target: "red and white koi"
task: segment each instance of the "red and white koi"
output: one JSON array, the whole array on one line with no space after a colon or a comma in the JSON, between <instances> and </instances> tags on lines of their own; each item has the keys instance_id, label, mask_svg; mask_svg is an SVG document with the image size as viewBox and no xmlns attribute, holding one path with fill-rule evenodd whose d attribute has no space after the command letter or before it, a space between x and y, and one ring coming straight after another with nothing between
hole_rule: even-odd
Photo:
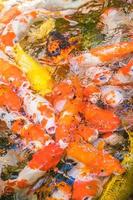
<instances>
[{"instance_id":1,"label":"red and white koi","mask_svg":"<svg viewBox=\"0 0 133 200\"><path fill-rule=\"evenodd\" d=\"M18 177L16 178L18 179L10 180L3 182L4 187L4 191L7 188L15 190L27 188L33 184L49 170L52 168L56 167L56 166L60 160L63 155L64 151L64 149L60 147L60 145L56 143L53 143L46 145L39 150L34 154L32 158L27 164L21 172L20 172Z\"/></svg>"},{"instance_id":2,"label":"red and white koi","mask_svg":"<svg viewBox=\"0 0 133 200\"><path fill-rule=\"evenodd\" d=\"M51 104L44 98L38 94L36 94L25 86L25 84L19 88L18 95L23 99L23 103L24 109L26 113L30 120L31 119L36 124L40 124L44 130L45 130L50 134L54 134L55 132L56 125L55 124L55 115L54 110Z\"/></svg>"},{"instance_id":3,"label":"red and white koi","mask_svg":"<svg viewBox=\"0 0 133 200\"><path fill-rule=\"evenodd\" d=\"M4 108L0 108L0 120L4 121L9 129L16 133L20 135L22 139L23 148L27 148L26 147L35 151L36 151L43 147L44 144L49 141L49 142L52 141L49 135L46 134L41 127L41 126L34 124L21 114L17 112L11 111L10 112L8 111Z\"/></svg>"}]
</instances>

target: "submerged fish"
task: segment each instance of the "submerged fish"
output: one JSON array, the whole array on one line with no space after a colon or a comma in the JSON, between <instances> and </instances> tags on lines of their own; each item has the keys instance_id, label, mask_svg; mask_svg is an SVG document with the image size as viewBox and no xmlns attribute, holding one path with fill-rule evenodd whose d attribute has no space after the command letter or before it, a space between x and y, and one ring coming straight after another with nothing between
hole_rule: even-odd
<instances>
[{"instance_id":1,"label":"submerged fish","mask_svg":"<svg viewBox=\"0 0 133 200\"><path fill-rule=\"evenodd\" d=\"M129 134L130 144L130 153L127 155L125 157L122 163L123 165L126 169L126 173L118 176L113 176L112 178L107 185L107 186L102 195L100 199L101 200L124 200L128 199L128 198L132 192L133 182L133 133L130 132Z\"/></svg>"}]
</instances>

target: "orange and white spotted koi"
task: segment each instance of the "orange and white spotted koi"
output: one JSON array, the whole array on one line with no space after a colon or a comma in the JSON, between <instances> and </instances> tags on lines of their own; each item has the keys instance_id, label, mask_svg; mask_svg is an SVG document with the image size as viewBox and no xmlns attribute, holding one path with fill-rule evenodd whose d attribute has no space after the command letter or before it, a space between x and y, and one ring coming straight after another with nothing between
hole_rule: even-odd
<instances>
[{"instance_id":1,"label":"orange and white spotted koi","mask_svg":"<svg viewBox=\"0 0 133 200\"><path fill-rule=\"evenodd\" d=\"M127 55L133 52L133 41L128 41L130 42L120 42L116 44L107 45L94 48L90 49L90 51L89 52L81 53L81 55L72 57L72 55L69 59L69 63L70 61L71 68L77 68L87 66L87 67L92 66L94 66L105 63L109 63L117 60L122 58Z\"/></svg>"},{"instance_id":2,"label":"orange and white spotted koi","mask_svg":"<svg viewBox=\"0 0 133 200\"><path fill-rule=\"evenodd\" d=\"M99 87L95 86L97 85L91 84L89 85L88 86L84 88L83 92L85 100L86 100L94 104L95 104L99 101L97 100L101 100L104 104L112 107L116 107L120 105L126 98L126 91L120 87L118 86L106 85Z\"/></svg>"},{"instance_id":3,"label":"orange and white spotted koi","mask_svg":"<svg viewBox=\"0 0 133 200\"><path fill-rule=\"evenodd\" d=\"M50 136L46 134L44 130L42 129L40 125L33 124L33 123L20 113L13 111L8 111L4 108L0 108L0 120L2 120L6 123L7 127L15 133L19 134L21 136L24 149L26 147L31 149L35 151L36 151L42 148L46 142L51 141L51 140Z\"/></svg>"},{"instance_id":4,"label":"orange and white spotted koi","mask_svg":"<svg viewBox=\"0 0 133 200\"><path fill-rule=\"evenodd\" d=\"M51 104L44 98L38 94L35 94L34 92L27 88L27 84L24 83L19 89L18 94L23 100L23 106L26 113L29 119L34 120L32 121L36 124L40 124L44 130L45 130L50 134L54 134L55 132L56 127L55 122L55 115L54 110Z\"/></svg>"},{"instance_id":5,"label":"orange and white spotted koi","mask_svg":"<svg viewBox=\"0 0 133 200\"><path fill-rule=\"evenodd\" d=\"M18 189L23 189L30 186L34 183L41 177L49 170L52 168L56 167L56 166L60 160L64 152L64 149L60 147L60 145L56 143L53 143L46 145L39 150L34 154L32 158L27 164L21 172L20 172L18 177L16 178L18 179L10 180L3 182L4 188L5 191L7 187L8 188L13 190Z\"/></svg>"},{"instance_id":6,"label":"orange and white spotted koi","mask_svg":"<svg viewBox=\"0 0 133 200\"><path fill-rule=\"evenodd\" d=\"M2 48L5 48L5 51L10 51L10 48L14 46L14 44L18 42L19 40L25 36L25 34L28 30L30 26L35 20L40 19L46 19L46 15L43 13L43 9L42 12L39 10L31 10L17 16L6 25L2 32L0 37L1 45Z\"/></svg>"}]
</instances>

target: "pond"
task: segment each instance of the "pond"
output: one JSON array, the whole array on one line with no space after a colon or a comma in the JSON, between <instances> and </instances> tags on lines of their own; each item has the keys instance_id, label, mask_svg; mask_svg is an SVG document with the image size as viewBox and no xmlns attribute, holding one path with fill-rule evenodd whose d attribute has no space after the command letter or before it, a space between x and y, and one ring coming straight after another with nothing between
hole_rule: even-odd
<instances>
[{"instance_id":1,"label":"pond","mask_svg":"<svg viewBox=\"0 0 133 200\"><path fill-rule=\"evenodd\" d=\"M55 0L0 0L0 29L1 33L0 38L0 187L0 200L46 200L125 200L132 199L133 187L133 4L132 0Z\"/></svg>"}]
</instances>

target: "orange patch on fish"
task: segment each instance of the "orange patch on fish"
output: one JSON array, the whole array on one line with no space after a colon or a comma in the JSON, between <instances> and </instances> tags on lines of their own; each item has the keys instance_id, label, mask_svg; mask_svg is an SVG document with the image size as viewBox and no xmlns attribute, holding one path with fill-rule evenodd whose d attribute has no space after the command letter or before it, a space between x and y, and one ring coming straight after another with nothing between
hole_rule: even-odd
<instances>
[{"instance_id":1,"label":"orange patch on fish","mask_svg":"<svg viewBox=\"0 0 133 200\"><path fill-rule=\"evenodd\" d=\"M82 138L86 141L89 141L89 138L95 134L96 130L97 129L91 128L89 127L84 125L80 125L77 132L81 137L84 137Z\"/></svg>"},{"instance_id":2,"label":"orange patch on fish","mask_svg":"<svg viewBox=\"0 0 133 200\"><path fill-rule=\"evenodd\" d=\"M0 88L0 106L4 106L12 110L16 111L20 111L22 105L22 101L17 95L10 87L5 85L1 85Z\"/></svg>"},{"instance_id":3,"label":"orange patch on fish","mask_svg":"<svg viewBox=\"0 0 133 200\"><path fill-rule=\"evenodd\" d=\"M6 61L2 59L0 59L0 73L2 80L3 81L7 82L14 87L18 87L17 88L21 86L24 81L26 81L26 79L24 75L23 74L20 69L18 69L15 65L11 64Z\"/></svg>"},{"instance_id":4,"label":"orange patch on fish","mask_svg":"<svg viewBox=\"0 0 133 200\"><path fill-rule=\"evenodd\" d=\"M19 180L21 181L16 181L16 184L18 188L22 189L27 187L28 185L28 184L27 180Z\"/></svg>"},{"instance_id":5,"label":"orange patch on fish","mask_svg":"<svg viewBox=\"0 0 133 200\"><path fill-rule=\"evenodd\" d=\"M88 198L91 197L96 196L99 190L99 182L101 181L95 180L82 181L78 180L74 182L73 189L73 194L72 199L75 200L82 200L88 197Z\"/></svg>"},{"instance_id":6,"label":"orange patch on fish","mask_svg":"<svg viewBox=\"0 0 133 200\"><path fill-rule=\"evenodd\" d=\"M13 40L14 40L16 36L14 32L7 32L7 34L2 35L1 34L0 39L3 45L8 46L13 46L14 45Z\"/></svg>"},{"instance_id":7,"label":"orange patch on fish","mask_svg":"<svg viewBox=\"0 0 133 200\"><path fill-rule=\"evenodd\" d=\"M111 155L109 153L99 150L92 145L87 143L85 144L75 143L71 143L68 148L67 151L67 156L71 157L80 162L81 162L86 165L86 166L90 172L91 173L102 176L108 176L112 174L113 173L117 173L121 174L125 172L125 169L121 166L119 161Z\"/></svg>"},{"instance_id":8,"label":"orange patch on fish","mask_svg":"<svg viewBox=\"0 0 133 200\"><path fill-rule=\"evenodd\" d=\"M49 136L41 129L40 125L29 125L29 127L27 128L23 128L21 131L21 136L26 139L26 140L30 142L31 141L40 141L42 144L49 139Z\"/></svg>"},{"instance_id":9,"label":"orange patch on fish","mask_svg":"<svg viewBox=\"0 0 133 200\"><path fill-rule=\"evenodd\" d=\"M47 171L56 166L60 160L63 155L64 151L59 145L54 143L55 144L50 144L47 146L45 146L40 150L34 154L32 159L28 164L29 167L33 169L38 169L43 171Z\"/></svg>"},{"instance_id":10,"label":"orange patch on fish","mask_svg":"<svg viewBox=\"0 0 133 200\"><path fill-rule=\"evenodd\" d=\"M86 108L85 111L85 118L88 122L91 127L92 125L92 127L97 129L101 132L103 133L106 132L111 132L115 130L120 126L121 122L118 116L113 113L112 111L105 109L103 109L94 105L89 104Z\"/></svg>"},{"instance_id":11,"label":"orange patch on fish","mask_svg":"<svg viewBox=\"0 0 133 200\"><path fill-rule=\"evenodd\" d=\"M4 16L0 19L0 23L8 24L10 21L20 14L21 14L21 13L16 6L14 7L13 7L9 10L6 12L5 12Z\"/></svg>"},{"instance_id":12,"label":"orange patch on fish","mask_svg":"<svg viewBox=\"0 0 133 200\"><path fill-rule=\"evenodd\" d=\"M49 118L53 116L53 110L52 110L46 105L40 105L38 109L40 110L41 114Z\"/></svg>"},{"instance_id":13,"label":"orange patch on fish","mask_svg":"<svg viewBox=\"0 0 133 200\"><path fill-rule=\"evenodd\" d=\"M92 53L92 55L96 56L102 60L100 61L106 62L110 62L114 60L115 59L119 59L128 54L133 52L133 41L128 41L130 42L123 42L111 45L102 46L94 48L90 50L90 53Z\"/></svg>"},{"instance_id":14,"label":"orange patch on fish","mask_svg":"<svg viewBox=\"0 0 133 200\"><path fill-rule=\"evenodd\" d=\"M21 132L19 131L23 128L24 124L23 120L19 119L13 122L11 130L16 133Z\"/></svg>"}]
</instances>

